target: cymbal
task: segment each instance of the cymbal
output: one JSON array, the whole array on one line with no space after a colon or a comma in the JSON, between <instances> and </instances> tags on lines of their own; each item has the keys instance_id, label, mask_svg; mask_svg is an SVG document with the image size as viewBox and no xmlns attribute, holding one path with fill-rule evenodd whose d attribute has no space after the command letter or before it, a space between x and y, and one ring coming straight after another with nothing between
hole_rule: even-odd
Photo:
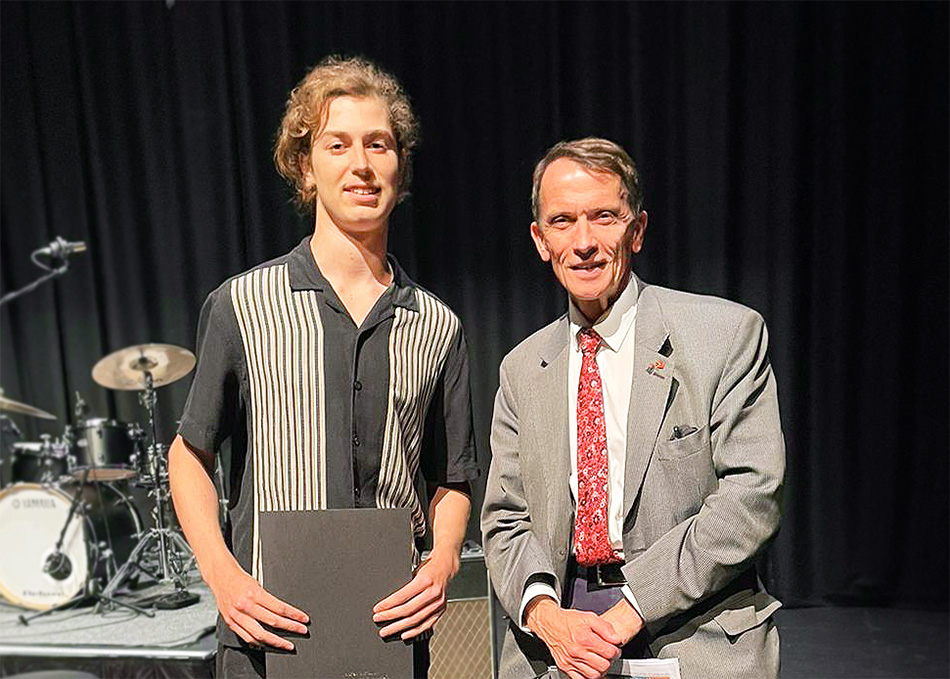
<instances>
[{"instance_id":1,"label":"cymbal","mask_svg":"<svg viewBox=\"0 0 950 679\"><path fill-rule=\"evenodd\" d=\"M5 397L0 389L0 411L4 411L22 414L33 417L50 420L55 420L56 416L37 408Z\"/></svg>"},{"instance_id":2,"label":"cymbal","mask_svg":"<svg viewBox=\"0 0 950 679\"><path fill-rule=\"evenodd\" d=\"M92 376L95 382L104 387L117 390L144 390L146 386L146 370L151 374L154 387L166 386L189 374L196 363L195 355L187 349L174 345L153 343L127 347L114 352L99 360L92 370Z\"/></svg>"}]
</instances>

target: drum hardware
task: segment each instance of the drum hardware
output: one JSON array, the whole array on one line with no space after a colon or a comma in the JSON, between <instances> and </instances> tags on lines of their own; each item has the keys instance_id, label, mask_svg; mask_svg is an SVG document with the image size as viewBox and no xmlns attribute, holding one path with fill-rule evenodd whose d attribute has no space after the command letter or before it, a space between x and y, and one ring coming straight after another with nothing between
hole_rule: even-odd
<instances>
[{"instance_id":1,"label":"drum hardware","mask_svg":"<svg viewBox=\"0 0 950 679\"><path fill-rule=\"evenodd\" d=\"M76 390L75 393L76 401L74 407L74 415L75 421L80 422L86 419L86 416L88 412L88 407L87 403L83 398L80 391Z\"/></svg>"},{"instance_id":2,"label":"drum hardware","mask_svg":"<svg viewBox=\"0 0 950 679\"><path fill-rule=\"evenodd\" d=\"M91 598L101 603L101 583L113 574L132 550L135 540L141 533L141 522L136 509L130 498L109 484L76 484L72 497L60 487L20 482L0 492L0 543L17 546L0 561L0 594L15 605L40 611L40 615L70 607ZM21 616L21 624L27 624L37 616Z\"/></svg>"},{"instance_id":3,"label":"drum hardware","mask_svg":"<svg viewBox=\"0 0 950 679\"><path fill-rule=\"evenodd\" d=\"M68 446L65 442L55 441L48 435L44 434L40 437L42 442L16 442L12 444L12 482L33 482L48 485L52 485L57 483L68 474L73 462L68 453Z\"/></svg>"},{"instance_id":4,"label":"drum hardware","mask_svg":"<svg viewBox=\"0 0 950 679\"><path fill-rule=\"evenodd\" d=\"M8 434L18 439L22 439L23 435L22 432L13 420L8 416L0 412L0 433Z\"/></svg>"},{"instance_id":5,"label":"drum hardware","mask_svg":"<svg viewBox=\"0 0 950 679\"><path fill-rule=\"evenodd\" d=\"M141 562L146 553L157 552L160 571L151 575L164 584L174 584L175 592L153 600L157 608L179 608L198 602L199 596L187 591L187 572L194 562L194 556L187 542L178 530L168 525L167 510L169 497L167 463L164 447L157 443L155 412L157 401L156 387L169 384L187 375L195 365L196 359L190 351L173 345L147 344L119 350L100 360L93 369L93 379L105 388L139 391L139 401L148 413L147 443L142 460L147 463L147 474L142 474L141 485L150 486L149 496L154 500L155 527L149 529L141 538L126 562L109 582L102 593L110 597L136 568L148 572ZM136 466L141 469L141 462L136 457Z\"/></svg>"},{"instance_id":6,"label":"drum hardware","mask_svg":"<svg viewBox=\"0 0 950 679\"><path fill-rule=\"evenodd\" d=\"M66 520L63 525L52 553L48 555L43 566L42 571L50 576L54 581L66 581L74 571L72 561L62 548L66 533L79 506L83 495L83 488L87 482L87 477L90 470L86 468L83 472L80 485L74 493ZM45 616L89 598L96 600L97 606L105 601L111 604L119 605L154 618L155 614L133 605L117 601L100 591L98 581L90 577L85 584L84 590L73 599L51 607L30 616L21 615L17 618L21 624L27 625L34 619ZM108 547L103 558L110 559L114 558L112 547Z\"/></svg>"},{"instance_id":7,"label":"drum hardware","mask_svg":"<svg viewBox=\"0 0 950 679\"><path fill-rule=\"evenodd\" d=\"M98 580L92 578L87 581L83 591L68 601L50 608L28 616L23 614L19 615L17 619L22 625L26 626L35 619L66 609L90 599L97 601L97 606L103 602L116 606L123 607L151 618L155 617L155 612L116 599L105 595L101 589L101 585Z\"/></svg>"},{"instance_id":8,"label":"drum hardware","mask_svg":"<svg viewBox=\"0 0 950 679\"><path fill-rule=\"evenodd\" d=\"M15 413L40 419L55 420L55 416L38 408L29 405L6 397L0 387L0 434L5 435L2 437L4 453L8 452L7 448L8 436L18 439L22 439L22 433L17 425L6 413ZM14 468L16 462L14 453L10 450L11 463ZM0 460L1 465L6 460Z\"/></svg>"}]
</instances>

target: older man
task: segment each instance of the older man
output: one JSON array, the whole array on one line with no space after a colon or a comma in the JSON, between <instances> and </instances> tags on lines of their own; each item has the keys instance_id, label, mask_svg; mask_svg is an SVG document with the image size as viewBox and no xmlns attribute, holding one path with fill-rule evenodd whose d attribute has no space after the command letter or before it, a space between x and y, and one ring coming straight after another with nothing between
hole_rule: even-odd
<instances>
[{"instance_id":1,"label":"older man","mask_svg":"<svg viewBox=\"0 0 950 679\"><path fill-rule=\"evenodd\" d=\"M603 139L590 138L556 144L538 164L534 172L532 240L569 295L568 313L523 341L503 360L492 426L492 459L481 520L487 561L495 591L512 620L504 640L500 676L530 678L554 664L573 679L601 677L616 656L677 658L683 679L761 679L778 676L779 635L770 617L780 604L767 593L756 575L755 560L778 530L784 463L784 444L764 321L755 311L728 301L648 285L632 273L633 256L641 250L647 224L636 167L622 147Z\"/></svg>"},{"instance_id":2,"label":"older man","mask_svg":"<svg viewBox=\"0 0 950 679\"><path fill-rule=\"evenodd\" d=\"M445 304L410 280L387 251L389 215L408 188L411 154L418 126L407 97L394 77L365 60L329 58L310 71L290 95L274 152L278 169L296 188L298 203L314 215L314 231L289 253L228 280L208 296L200 318L198 367L179 430L169 452L171 487L180 522L220 610L218 677L264 676L264 646L293 649L279 631L305 632L309 613L317 620L312 634L333 623L276 598L259 583L266 563L282 556L262 552L258 513L270 509L301 510L358 507L405 507L410 509L416 541L432 536L431 556L416 572L412 581L364 613L381 624L381 636L423 637L445 610L445 587L457 570L470 507L468 480L476 476L465 338L458 318ZM215 453L230 440L231 491L226 538L217 526L217 500L211 478ZM426 674L427 646L417 643L417 675ZM417 488L424 477L429 487L428 513Z\"/></svg>"}]
</instances>

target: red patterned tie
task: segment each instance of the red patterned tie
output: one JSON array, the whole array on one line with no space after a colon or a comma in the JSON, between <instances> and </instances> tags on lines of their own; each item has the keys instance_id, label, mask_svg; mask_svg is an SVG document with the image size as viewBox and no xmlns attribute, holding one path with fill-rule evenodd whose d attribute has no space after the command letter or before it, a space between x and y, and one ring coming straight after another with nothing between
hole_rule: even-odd
<instances>
[{"instance_id":1,"label":"red patterned tie","mask_svg":"<svg viewBox=\"0 0 950 679\"><path fill-rule=\"evenodd\" d=\"M576 561L581 565L588 566L619 561L615 556L610 542L608 530L608 458L603 396L599 370L596 360L596 354L602 338L591 327L578 332L578 339L582 354L582 360L577 399L577 469L578 497L574 541Z\"/></svg>"}]
</instances>

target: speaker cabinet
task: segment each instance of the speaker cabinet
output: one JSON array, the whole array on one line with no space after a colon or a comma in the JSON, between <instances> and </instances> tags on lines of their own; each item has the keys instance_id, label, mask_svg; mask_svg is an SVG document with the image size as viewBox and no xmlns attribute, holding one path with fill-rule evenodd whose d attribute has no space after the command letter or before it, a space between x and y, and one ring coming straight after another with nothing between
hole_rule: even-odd
<instances>
[{"instance_id":1,"label":"speaker cabinet","mask_svg":"<svg viewBox=\"0 0 950 679\"><path fill-rule=\"evenodd\" d=\"M496 620L499 615L500 607L493 601L482 549L468 547L463 551L459 573L450 584L446 611L435 627L430 644L430 660L429 679L491 679L497 675L497 630L502 621Z\"/></svg>"}]
</instances>

